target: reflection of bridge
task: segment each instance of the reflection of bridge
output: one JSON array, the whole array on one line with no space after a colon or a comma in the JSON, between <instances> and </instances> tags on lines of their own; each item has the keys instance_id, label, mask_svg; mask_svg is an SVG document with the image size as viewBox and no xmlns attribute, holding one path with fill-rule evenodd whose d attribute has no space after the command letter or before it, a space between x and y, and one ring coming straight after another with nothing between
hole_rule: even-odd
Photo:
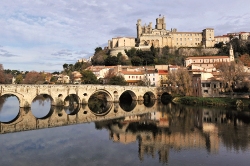
<instances>
[{"instance_id":1,"label":"reflection of bridge","mask_svg":"<svg viewBox=\"0 0 250 166\"><path fill-rule=\"evenodd\" d=\"M121 95L126 92L130 94L133 100L142 101L144 100L143 97L146 93L151 97L149 98L155 99L163 93L158 90L160 89L155 87L135 86L129 86L95 85L23 85L19 85L6 84L4 85L0 85L0 96L7 94L11 94L17 96L20 103L20 107L30 107L33 99L38 95L43 94L49 95L52 99L52 105L63 105L64 100L68 95L73 94L77 95L79 99L79 103L83 104L87 103L91 95L97 92L104 92L106 95L108 101L118 102Z\"/></svg>"},{"instance_id":2,"label":"reflection of bridge","mask_svg":"<svg viewBox=\"0 0 250 166\"><path fill-rule=\"evenodd\" d=\"M79 111L69 115L65 111L62 107L52 107L52 108L49 115L45 118L37 119L32 113L30 108L20 108L19 114L17 118L10 123L1 123L0 121L0 133L7 133L23 131L30 130L34 130L38 129L56 127L74 124L78 124L82 123L99 121L104 120L113 119L127 116L143 114L150 112L158 111L157 110L157 103L154 103L154 105L150 107L146 107L142 102L138 102L134 108L129 112L124 111L120 106L119 103L112 103L112 105L110 111L105 115L101 116L97 116L91 111L87 105L82 105L82 106L79 110Z\"/></svg>"}]
</instances>

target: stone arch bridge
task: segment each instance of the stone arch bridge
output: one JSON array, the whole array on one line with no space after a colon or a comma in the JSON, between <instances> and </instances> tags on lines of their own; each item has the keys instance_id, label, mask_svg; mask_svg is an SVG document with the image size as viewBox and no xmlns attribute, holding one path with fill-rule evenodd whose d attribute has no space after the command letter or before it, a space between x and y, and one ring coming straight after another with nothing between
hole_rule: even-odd
<instances>
[{"instance_id":1,"label":"stone arch bridge","mask_svg":"<svg viewBox=\"0 0 250 166\"><path fill-rule=\"evenodd\" d=\"M65 98L69 95L74 94L78 96L79 100L79 104L87 104L89 99L91 95L97 92L104 92L106 95L108 101L115 102L119 102L120 96L126 92L130 94L133 100L142 101L145 94L149 95L151 99L159 99L164 92L164 89L155 87L137 86L128 86L106 85L96 85L92 84L86 85L68 85L70 84L64 85L39 85L17 84L0 84L0 96L7 95L15 95L18 99L21 107L31 107L31 104L34 98L39 95L49 95L52 100L52 105L58 106L63 105Z\"/></svg>"}]
</instances>

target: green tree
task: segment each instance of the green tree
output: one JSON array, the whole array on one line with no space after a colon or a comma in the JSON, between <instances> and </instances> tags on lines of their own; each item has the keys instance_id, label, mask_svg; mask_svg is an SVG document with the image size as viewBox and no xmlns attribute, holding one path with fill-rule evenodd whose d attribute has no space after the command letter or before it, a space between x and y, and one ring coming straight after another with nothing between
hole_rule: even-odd
<instances>
[{"instance_id":1,"label":"green tree","mask_svg":"<svg viewBox=\"0 0 250 166\"><path fill-rule=\"evenodd\" d=\"M108 66L114 66L118 65L118 58L115 56L108 56L105 60L105 65Z\"/></svg>"},{"instance_id":2,"label":"green tree","mask_svg":"<svg viewBox=\"0 0 250 166\"><path fill-rule=\"evenodd\" d=\"M131 58L131 62L133 66L138 66L142 65L142 59L140 57L136 56L135 56Z\"/></svg>"},{"instance_id":3,"label":"green tree","mask_svg":"<svg viewBox=\"0 0 250 166\"><path fill-rule=\"evenodd\" d=\"M162 55L168 55L170 51L170 47L168 46L164 46L161 50Z\"/></svg>"},{"instance_id":4,"label":"green tree","mask_svg":"<svg viewBox=\"0 0 250 166\"><path fill-rule=\"evenodd\" d=\"M58 79L58 77L54 76L52 76L50 80L50 82L52 82L56 83L56 82Z\"/></svg>"},{"instance_id":5,"label":"green tree","mask_svg":"<svg viewBox=\"0 0 250 166\"><path fill-rule=\"evenodd\" d=\"M15 83L17 84L21 84L23 81L23 75L21 74L17 75L16 78Z\"/></svg>"},{"instance_id":6,"label":"green tree","mask_svg":"<svg viewBox=\"0 0 250 166\"><path fill-rule=\"evenodd\" d=\"M153 44L152 45L150 48L151 54L154 58L155 57L157 53L157 49L155 48Z\"/></svg>"},{"instance_id":7,"label":"green tree","mask_svg":"<svg viewBox=\"0 0 250 166\"><path fill-rule=\"evenodd\" d=\"M84 70L81 72L82 76L82 83L87 84L98 84L99 83L97 79L97 78L92 71L88 70Z\"/></svg>"},{"instance_id":8,"label":"green tree","mask_svg":"<svg viewBox=\"0 0 250 166\"><path fill-rule=\"evenodd\" d=\"M64 65L63 63L63 69L66 70L67 70L69 65L65 63Z\"/></svg>"},{"instance_id":9,"label":"green tree","mask_svg":"<svg viewBox=\"0 0 250 166\"><path fill-rule=\"evenodd\" d=\"M225 45L224 44L223 42L218 42L220 43L217 43L213 46L216 48L221 48Z\"/></svg>"},{"instance_id":10,"label":"green tree","mask_svg":"<svg viewBox=\"0 0 250 166\"><path fill-rule=\"evenodd\" d=\"M127 83L123 76L112 76L109 80L107 84L112 85L127 85Z\"/></svg>"},{"instance_id":11,"label":"green tree","mask_svg":"<svg viewBox=\"0 0 250 166\"><path fill-rule=\"evenodd\" d=\"M129 58L131 58L135 56L136 56L137 49L133 47L134 48L132 48L129 50L126 49L124 50L126 54Z\"/></svg>"},{"instance_id":12,"label":"green tree","mask_svg":"<svg viewBox=\"0 0 250 166\"><path fill-rule=\"evenodd\" d=\"M95 48L95 54L101 51L102 51L102 47L99 47Z\"/></svg>"},{"instance_id":13,"label":"green tree","mask_svg":"<svg viewBox=\"0 0 250 166\"><path fill-rule=\"evenodd\" d=\"M91 57L91 61L92 65L104 65L105 64L105 60L107 57L107 52L105 50L101 50L97 52L96 52L92 58Z\"/></svg>"},{"instance_id":14,"label":"green tree","mask_svg":"<svg viewBox=\"0 0 250 166\"><path fill-rule=\"evenodd\" d=\"M74 70L76 71L80 71L82 67L83 63L84 62L76 62L74 65Z\"/></svg>"}]
</instances>

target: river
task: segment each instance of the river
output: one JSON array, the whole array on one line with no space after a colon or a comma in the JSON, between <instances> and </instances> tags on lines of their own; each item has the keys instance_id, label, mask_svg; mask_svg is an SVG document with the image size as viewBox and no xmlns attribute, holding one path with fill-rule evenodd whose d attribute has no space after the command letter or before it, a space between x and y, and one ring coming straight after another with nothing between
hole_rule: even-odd
<instances>
[{"instance_id":1,"label":"river","mask_svg":"<svg viewBox=\"0 0 250 166\"><path fill-rule=\"evenodd\" d=\"M155 107L151 106L143 112L133 113L133 109L144 106L137 104L130 110L120 115L114 113L115 117L102 119L94 118L85 122L78 121L74 123L69 120L73 117L80 119L80 116L86 112L80 110L74 113L66 106L59 111L53 108L54 113L50 113L51 109L51 100L39 98L33 102L30 109L26 110L19 109L19 102L15 97L11 96L0 100L0 126L1 130L0 139L0 166L18 165L25 166L29 165L38 166L42 165L51 166L58 165L62 166L75 165L146 165L239 165L249 165L250 161L250 113L246 111L236 111L235 109L176 105L172 103L164 104L157 102L154 103ZM21 132L21 129L16 127L25 120L19 120L22 114L29 118L24 121L37 124L29 129L25 128ZM59 117L65 113L68 122L61 125L50 126L60 120L50 118L56 113ZM45 121L50 124L45 128L41 123ZM4 129L10 124L11 130ZM31 115L37 118L32 119Z\"/></svg>"}]
</instances>

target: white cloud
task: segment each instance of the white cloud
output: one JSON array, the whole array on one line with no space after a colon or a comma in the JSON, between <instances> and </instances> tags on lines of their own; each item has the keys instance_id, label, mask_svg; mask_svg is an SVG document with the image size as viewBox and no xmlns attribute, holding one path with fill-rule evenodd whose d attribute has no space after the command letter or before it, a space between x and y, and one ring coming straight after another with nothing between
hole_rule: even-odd
<instances>
[{"instance_id":1,"label":"white cloud","mask_svg":"<svg viewBox=\"0 0 250 166\"><path fill-rule=\"evenodd\" d=\"M187 1L181 0L160 0L156 1L146 0L131 1L133 0L121 1L114 0L100 1L95 0L89 1L70 0L72 1L62 0L55 1L47 0L39 0L35 1L27 0L14 0L10 1L4 0L0 2L0 23L1 27L0 32L0 48L8 52L0 52L0 63L3 63L4 68L14 69L17 67L23 70L48 70L46 64L50 65L52 69L62 70L59 63L76 62L80 56L87 58L93 53L95 48L101 46L106 46L109 39L120 36L136 37L136 25L137 19L142 19L142 24L152 22L154 27L155 21L159 14L166 16L167 29L176 28L180 31L202 31L202 29L209 27L215 28L216 35L220 35L228 32L243 31L249 31L250 20L248 19L249 15L248 7L250 2L243 0L239 0L231 3L225 0L219 2L215 0L208 1L191 0ZM84 53L79 55L79 51ZM66 53L65 50L71 50ZM34 65L39 62L41 64Z\"/></svg>"}]
</instances>

